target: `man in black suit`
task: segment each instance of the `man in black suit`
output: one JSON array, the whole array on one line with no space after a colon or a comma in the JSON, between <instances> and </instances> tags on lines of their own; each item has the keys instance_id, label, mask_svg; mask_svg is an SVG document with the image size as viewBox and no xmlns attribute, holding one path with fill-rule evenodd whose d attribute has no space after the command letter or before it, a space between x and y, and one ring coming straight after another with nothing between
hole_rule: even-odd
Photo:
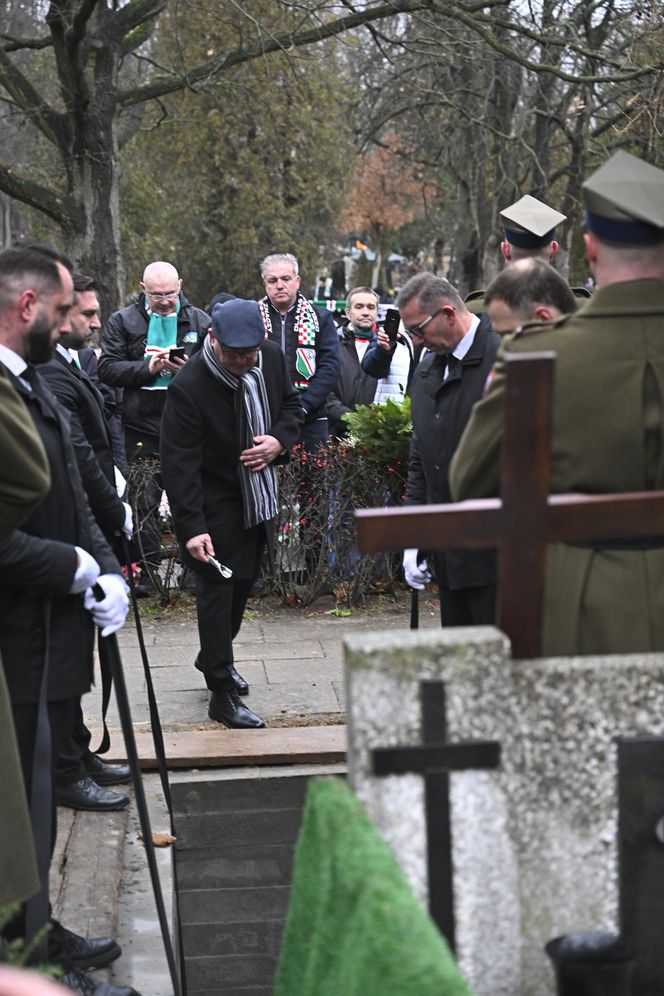
<instances>
[{"instance_id":1,"label":"man in black suit","mask_svg":"<svg viewBox=\"0 0 664 996\"><path fill-rule=\"evenodd\" d=\"M450 503L449 466L474 404L480 399L494 362L500 340L487 316L473 315L466 307L455 288L446 280L428 272L411 277L399 292L398 303L402 321L415 346L426 346L428 353L416 368L411 388L413 433L411 440L405 504ZM483 550L448 550L434 552L434 563L440 595L441 625L446 626L489 624L494 623L496 568L494 551ZM416 549L404 550L404 572L407 583L415 589L423 589L430 579L428 566Z\"/></svg>"},{"instance_id":2,"label":"man in black suit","mask_svg":"<svg viewBox=\"0 0 664 996\"><path fill-rule=\"evenodd\" d=\"M111 547L117 542L115 535L121 528L129 540L132 530L131 507L119 499L116 488L112 442L106 421L102 396L78 362L77 351L86 345L90 337L90 324L86 312L96 294L91 288L92 280L80 274L74 274L74 306L67 317L67 324L60 329L54 358L40 368L54 395L69 412L72 432L79 458L84 486L94 515ZM128 765L108 765L90 751L91 735L84 722L80 701L76 709L72 741L58 759L56 787L57 803L78 810L109 811L125 808L129 803L129 796L110 790L107 786L128 782L130 773Z\"/></svg>"},{"instance_id":3,"label":"man in black suit","mask_svg":"<svg viewBox=\"0 0 664 996\"><path fill-rule=\"evenodd\" d=\"M288 450L299 438L303 417L299 398L290 381L283 352L277 344L266 340L257 302L235 299L214 307L211 329L201 350L190 358L170 387L161 425L162 474L180 543L186 550L185 559L195 572L200 651L196 663L211 693L209 717L233 728L263 727L265 722L242 704L237 694L248 694L248 685L235 669L232 643L241 625L245 605L259 569L267 535L278 512L277 482L273 464L287 459ZM232 570L232 577L223 577L209 558L214 558Z\"/></svg>"},{"instance_id":4,"label":"man in black suit","mask_svg":"<svg viewBox=\"0 0 664 996\"><path fill-rule=\"evenodd\" d=\"M123 625L128 605L126 589L115 557L91 515L78 471L67 413L55 399L33 365L46 362L52 357L57 331L64 326L73 296L73 283L66 267L36 248L12 248L0 253L0 359L14 388L22 396L45 449L52 485L44 501L0 547L0 653L8 686L26 792L30 803L39 864L41 892L4 931L7 936L33 936L48 915L48 874L56 830L52 762L70 734L76 701L90 686L95 623L106 636ZM81 938L54 921L48 939L49 961L64 964L64 984L88 996L132 996L134 990L96 981L78 969L106 965L120 955L120 948L111 938ZM102 597L98 602L93 586Z\"/></svg>"}]
</instances>

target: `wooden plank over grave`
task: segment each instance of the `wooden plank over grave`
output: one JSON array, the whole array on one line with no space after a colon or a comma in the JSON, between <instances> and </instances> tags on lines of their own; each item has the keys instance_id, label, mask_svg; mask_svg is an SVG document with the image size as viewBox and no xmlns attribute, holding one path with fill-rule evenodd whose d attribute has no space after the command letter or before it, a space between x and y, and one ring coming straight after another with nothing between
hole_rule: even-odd
<instances>
[{"instance_id":1,"label":"wooden plank over grave","mask_svg":"<svg viewBox=\"0 0 664 996\"><path fill-rule=\"evenodd\" d=\"M346 756L346 727L338 725L312 727L268 728L252 730L210 730L164 731L165 751L169 768L215 767L312 763L321 764L344 763ZM141 769L155 769L156 763L152 733L137 731L135 735ZM106 762L127 762L121 731L111 731L111 749L103 756Z\"/></svg>"},{"instance_id":2,"label":"wooden plank over grave","mask_svg":"<svg viewBox=\"0 0 664 996\"><path fill-rule=\"evenodd\" d=\"M496 547L499 551L497 625L509 636L515 658L532 658L540 655L547 544L554 542L600 541L664 536L664 491L600 495L549 495L550 473L550 426L554 352L508 354L505 425L502 450L501 499L486 499L443 505L412 506L357 511L358 545L362 552L397 551L416 546L425 550Z\"/></svg>"}]
</instances>

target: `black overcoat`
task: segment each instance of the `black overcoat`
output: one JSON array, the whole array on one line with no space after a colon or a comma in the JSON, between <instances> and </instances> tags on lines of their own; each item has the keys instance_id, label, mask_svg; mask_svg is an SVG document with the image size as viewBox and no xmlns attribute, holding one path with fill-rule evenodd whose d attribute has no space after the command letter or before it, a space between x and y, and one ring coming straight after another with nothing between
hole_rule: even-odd
<instances>
[{"instance_id":1,"label":"black overcoat","mask_svg":"<svg viewBox=\"0 0 664 996\"><path fill-rule=\"evenodd\" d=\"M85 372L57 352L52 360L39 368L40 373L47 381L53 393L70 414L72 437L83 482L93 514L106 535L110 537L122 528L125 518L125 509L116 492L112 443L104 412L104 404L102 396Z\"/></svg>"},{"instance_id":2,"label":"black overcoat","mask_svg":"<svg viewBox=\"0 0 664 996\"><path fill-rule=\"evenodd\" d=\"M416 369L411 390L413 433L410 450L406 504L424 504L447 503L452 501L449 480L449 469L451 461L474 405L482 396L501 339L492 329L487 317L483 316L477 329L473 343L463 359L453 363L448 378L444 380L446 357L432 353L423 358ZM495 583L495 553L481 550L448 550L436 557L438 583L454 589Z\"/></svg>"},{"instance_id":3,"label":"black overcoat","mask_svg":"<svg viewBox=\"0 0 664 996\"><path fill-rule=\"evenodd\" d=\"M242 492L239 471L239 454L244 447L237 438L235 405L237 394L214 377L203 362L203 355L199 352L192 357L174 379L169 389L161 426L161 455L162 475L179 541L183 548L188 540L197 535L209 533L212 538L217 559L232 569L236 580L252 578L264 530L255 528L244 529ZM289 380L282 351L275 343L265 341L260 352L271 417L267 433L277 438L288 451L299 438L303 417L299 396ZM219 579L214 570L187 557L188 562L214 579Z\"/></svg>"}]
</instances>

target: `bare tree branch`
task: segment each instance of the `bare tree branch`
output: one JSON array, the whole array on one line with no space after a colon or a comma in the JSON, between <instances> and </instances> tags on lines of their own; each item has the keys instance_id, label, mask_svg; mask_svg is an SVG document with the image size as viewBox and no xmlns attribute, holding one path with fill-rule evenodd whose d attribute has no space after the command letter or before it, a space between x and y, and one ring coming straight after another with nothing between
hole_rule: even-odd
<instances>
[{"instance_id":1,"label":"bare tree branch","mask_svg":"<svg viewBox=\"0 0 664 996\"><path fill-rule=\"evenodd\" d=\"M39 130L52 144L59 145L62 134L62 124L60 115L50 107L33 86L4 51L0 48L0 86L3 86L21 108L26 115Z\"/></svg>"},{"instance_id":2,"label":"bare tree branch","mask_svg":"<svg viewBox=\"0 0 664 996\"><path fill-rule=\"evenodd\" d=\"M117 38L125 35L158 16L168 6L168 0L132 0L113 14L112 23L117 30Z\"/></svg>"},{"instance_id":3,"label":"bare tree branch","mask_svg":"<svg viewBox=\"0 0 664 996\"><path fill-rule=\"evenodd\" d=\"M0 165L0 190L19 201L42 212L63 227L71 225L74 220L74 206L66 195L58 193L31 180L20 176L11 168Z\"/></svg>"},{"instance_id":4,"label":"bare tree branch","mask_svg":"<svg viewBox=\"0 0 664 996\"><path fill-rule=\"evenodd\" d=\"M45 36L38 38L32 38L20 39L4 33L0 33L0 38L5 39L5 41L0 48L6 52L12 52L26 50L40 50L52 46L52 40L50 36Z\"/></svg>"},{"instance_id":5,"label":"bare tree branch","mask_svg":"<svg viewBox=\"0 0 664 996\"><path fill-rule=\"evenodd\" d=\"M289 32L263 40L249 46L239 48L219 55L194 68L187 70L186 74L174 73L166 77L153 79L139 86L118 92L118 104L124 107L175 92L218 73L223 70L275 51L286 51L318 42L338 35L362 24L399 13L406 13L431 7L432 0L394 0L394 2L383 2L350 15L343 16L299 32Z\"/></svg>"}]
</instances>

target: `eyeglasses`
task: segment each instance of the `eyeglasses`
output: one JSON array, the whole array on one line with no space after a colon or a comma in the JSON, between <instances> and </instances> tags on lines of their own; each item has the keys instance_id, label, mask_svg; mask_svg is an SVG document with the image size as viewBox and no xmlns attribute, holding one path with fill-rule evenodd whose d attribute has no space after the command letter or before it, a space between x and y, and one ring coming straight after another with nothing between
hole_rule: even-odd
<instances>
[{"instance_id":1,"label":"eyeglasses","mask_svg":"<svg viewBox=\"0 0 664 996\"><path fill-rule=\"evenodd\" d=\"M405 331L412 336L421 336L423 330L430 322L432 320L445 310L443 306L416 325L410 328L406 328Z\"/></svg>"},{"instance_id":2,"label":"eyeglasses","mask_svg":"<svg viewBox=\"0 0 664 996\"><path fill-rule=\"evenodd\" d=\"M165 292L154 292L147 290L146 291L147 296L154 300L159 301L161 300L174 298L179 295L179 291L180 290L176 289L171 291Z\"/></svg>"},{"instance_id":3,"label":"eyeglasses","mask_svg":"<svg viewBox=\"0 0 664 996\"><path fill-rule=\"evenodd\" d=\"M259 351L260 347L256 347L251 349L243 350L229 349L225 347L221 346L222 353L223 353L230 358L237 359L252 359Z\"/></svg>"}]
</instances>

